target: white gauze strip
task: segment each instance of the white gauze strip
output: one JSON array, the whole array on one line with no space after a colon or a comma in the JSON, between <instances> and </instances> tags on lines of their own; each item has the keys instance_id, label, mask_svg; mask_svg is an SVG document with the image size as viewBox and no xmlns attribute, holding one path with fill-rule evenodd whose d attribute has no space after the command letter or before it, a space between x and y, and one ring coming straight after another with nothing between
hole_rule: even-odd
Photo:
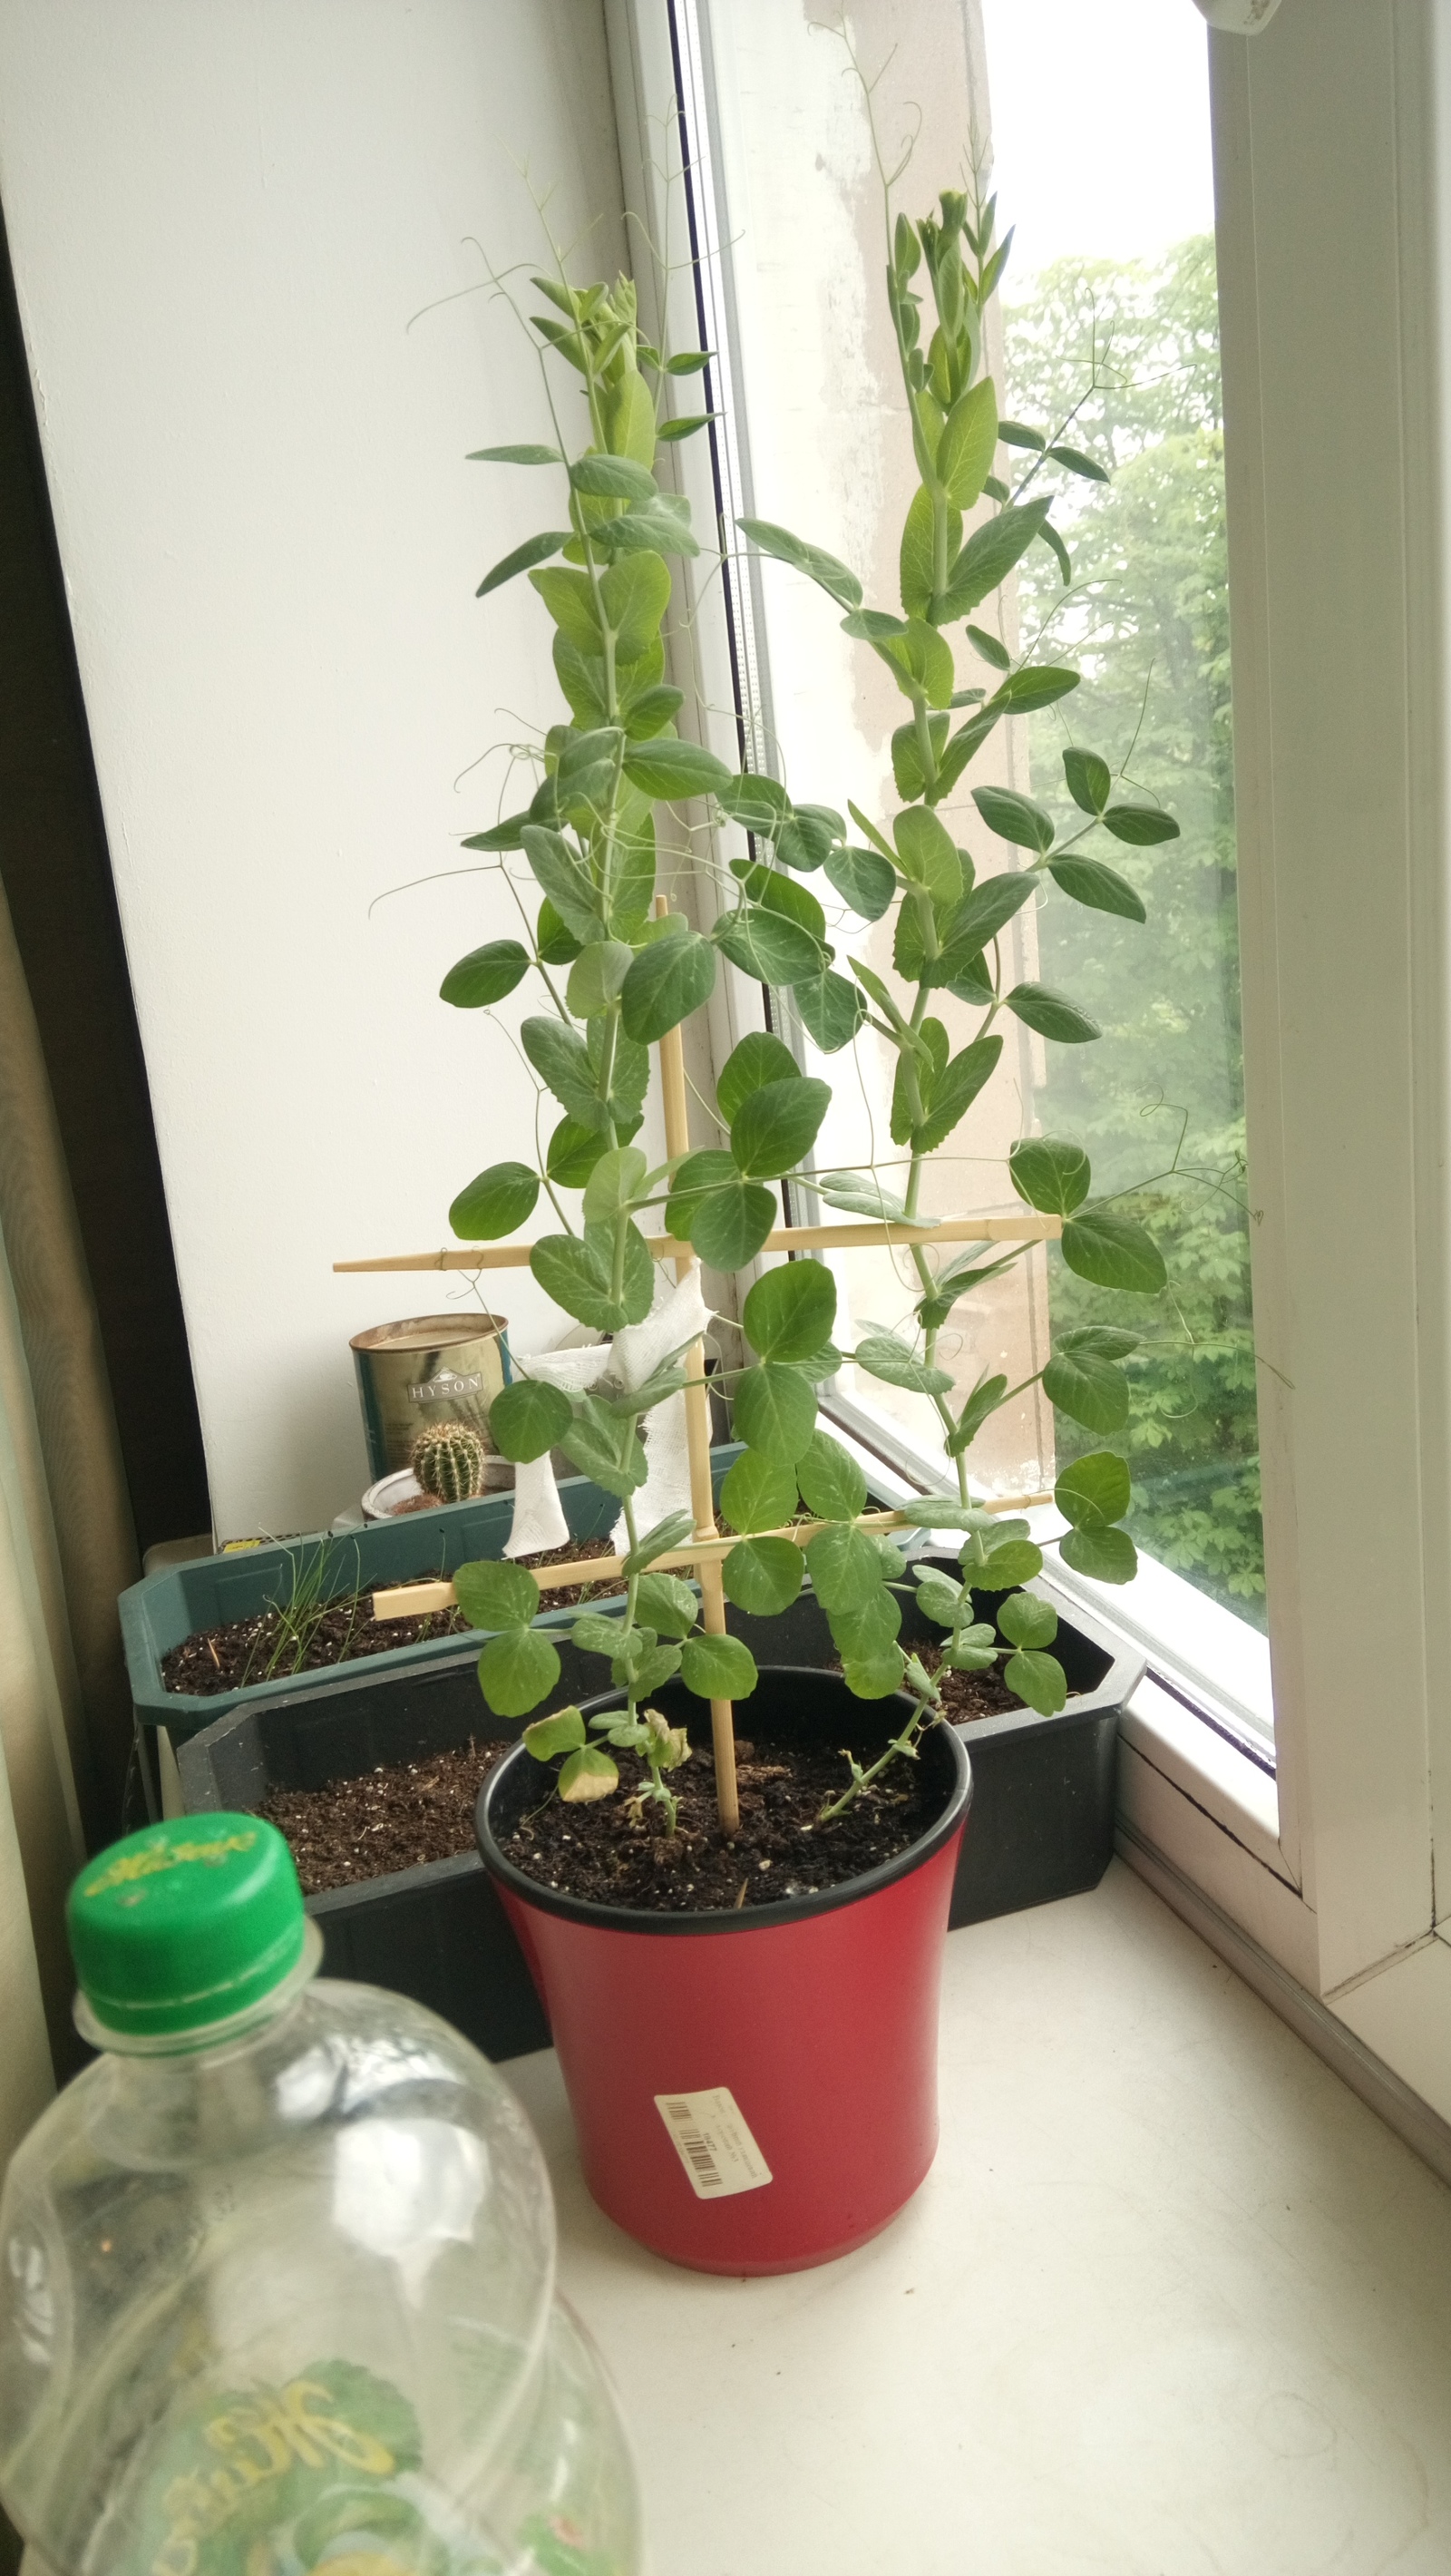
<instances>
[{"instance_id":1,"label":"white gauze strip","mask_svg":"<svg viewBox=\"0 0 1451 2576\"><path fill-rule=\"evenodd\" d=\"M669 1355L703 1335L712 1317L701 1292L700 1266L694 1264L684 1281L672 1287L657 1268L654 1307L645 1320L616 1334L610 1355L611 1373L626 1391L640 1387ZM682 1392L666 1399L643 1419L648 1477L632 1501L636 1527L641 1534L674 1512L691 1509L686 1400ZM625 1553L629 1541L622 1511L612 1534L617 1552Z\"/></svg>"},{"instance_id":2,"label":"white gauze strip","mask_svg":"<svg viewBox=\"0 0 1451 2576\"><path fill-rule=\"evenodd\" d=\"M517 1466L511 1534L503 1550L507 1558L518 1558L563 1546L571 1536L560 1500L550 1453L543 1457ZM613 1350L602 1343L580 1348L521 1357L522 1373L569 1393L586 1393L613 1362Z\"/></svg>"}]
</instances>

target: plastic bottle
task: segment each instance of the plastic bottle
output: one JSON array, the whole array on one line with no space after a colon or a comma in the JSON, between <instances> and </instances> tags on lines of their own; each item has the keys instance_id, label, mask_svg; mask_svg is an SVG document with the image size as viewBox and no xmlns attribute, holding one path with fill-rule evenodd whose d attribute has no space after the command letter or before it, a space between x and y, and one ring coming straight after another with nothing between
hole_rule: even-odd
<instances>
[{"instance_id":1,"label":"plastic bottle","mask_svg":"<svg viewBox=\"0 0 1451 2576\"><path fill-rule=\"evenodd\" d=\"M513 2097L486 2060L439 2019L400 1996L315 1977L321 1951L284 1839L258 1816L222 1813L170 1821L106 1850L77 1879L68 1908L83 2035L105 2053L57 2097L13 2158L0 2207L0 2500L54 2576L637 2576L638 2514L630 2455L600 2367L579 2326L555 2295L553 2201L539 2148Z\"/></svg>"}]
</instances>

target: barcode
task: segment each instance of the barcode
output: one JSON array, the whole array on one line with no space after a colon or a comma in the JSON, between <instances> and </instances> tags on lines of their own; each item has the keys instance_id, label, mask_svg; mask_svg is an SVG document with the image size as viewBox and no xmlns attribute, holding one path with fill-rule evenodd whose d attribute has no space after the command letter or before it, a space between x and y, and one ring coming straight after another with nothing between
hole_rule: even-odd
<instances>
[{"instance_id":1,"label":"barcode","mask_svg":"<svg viewBox=\"0 0 1451 2576\"><path fill-rule=\"evenodd\" d=\"M666 2103L667 2114L680 2130L679 2145L703 2180L719 2186L721 2175L705 2139L693 2123L693 2114L687 2102L671 2100Z\"/></svg>"},{"instance_id":2,"label":"barcode","mask_svg":"<svg viewBox=\"0 0 1451 2576\"><path fill-rule=\"evenodd\" d=\"M675 2094L657 2094L653 2098L691 2189L698 2199L725 2197L769 2185L772 2174L729 2088L718 2087Z\"/></svg>"}]
</instances>

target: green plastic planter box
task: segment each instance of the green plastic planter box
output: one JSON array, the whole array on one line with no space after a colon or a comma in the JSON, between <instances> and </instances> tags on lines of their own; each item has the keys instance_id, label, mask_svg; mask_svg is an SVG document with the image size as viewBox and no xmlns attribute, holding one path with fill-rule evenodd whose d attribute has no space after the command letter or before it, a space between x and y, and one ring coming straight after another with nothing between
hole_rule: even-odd
<instances>
[{"instance_id":1,"label":"green plastic planter box","mask_svg":"<svg viewBox=\"0 0 1451 2576\"><path fill-rule=\"evenodd\" d=\"M167 1728L174 1742L181 1742L234 1710L268 1703L300 1689L324 1689L364 1673L382 1678L393 1670L459 1655L470 1642L465 1634L444 1634L374 1655L299 1674L283 1673L235 1690L203 1697L166 1690L160 1664L170 1649L195 1632L252 1616L290 1595L292 1566L313 1561L318 1548L327 1549L331 1592L337 1594L452 1574L462 1563L501 1556L512 1525L513 1495L506 1493L370 1526L341 1536L310 1536L182 1564L149 1576L120 1595L120 1612L134 1711L141 1726ZM619 1513L619 1502L585 1477L560 1480L559 1491L572 1539L581 1541L608 1535ZM731 1443L711 1453L715 1490L741 1450ZM541 1614L541 1624L572 1624L578 1610L570 1604Z\"/></svg>"}]
</instances>

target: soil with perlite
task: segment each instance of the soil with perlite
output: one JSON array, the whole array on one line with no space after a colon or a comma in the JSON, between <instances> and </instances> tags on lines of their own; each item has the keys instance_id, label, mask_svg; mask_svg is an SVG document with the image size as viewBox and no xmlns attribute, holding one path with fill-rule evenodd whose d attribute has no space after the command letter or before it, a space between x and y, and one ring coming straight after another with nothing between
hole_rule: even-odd
<instances>
[{"instance_id":1,"label":"soil with perlite","mask_svg":"<svg viewBox=\"0 0 1451 2576\"><path fill-rule=\"evenodd\" d=\"M844 1817L822 1828L818 1814L847 1784L841 1755L762 1741L737 1743L742 1832L729 1844L720 1836L709 1753L697 1750L672 1780L682 1813L675 1837L666 1836L650 1801L635 1814L631 1803L644 1779L639 1764L620 1755L622 1787L610 1801L583 1808L549 1798L527 1816L502 1847L524 1874L594 1901L660 1911L748 1908L836 1885L897 1855L932 1824L941 1803L906 1762L897 1763ZM482 1783L512 1744L496 1739L335 1781L316 1791L271 1791L262 1811L288 1839L306 1896L474 1851L474 1806ZM942 1670L939 1645L917 1650L938 1679L947 1712L958 1724L1021 1707L995 1670L975 1675Z\"/></svg>"},{"instance_id":2,"label":"soil with perlite","mask_svg":"<svg viewBox=\"0 0 1451 2576\"><path fill-rule=\"evenodd\" d=\"M620 1788L610 1799L580 1807L548 1795L499 1841L504 1854L529 1878L587 1901L635 1910L682 1912L750 1909L835 1888L898 1856L930 1828L942 1811L943 1791L912 1762L899 1760L839 1817L823 1823L821 1812L849 1786L849 1770L840 1752L762 1736L736 1745L741 1830L728 1841L720 1832L710 1752L699 1748L667 1781L680 1806L673 1835L658 1802L643 1795L649 1775L636 1757L619 1753Z\"/></svg>"},{"instance_id":3,"label":"soil with perlite","mask_svg":"<svg viewBox=\"0 0 1451 2576\"><path fill-rule=\"evenodd\" d=\"M305 1897L474 1850L473 1814L478 1791L490 1771L513 1747L508 1739L457 1748L411 1762L385 1766L308 1791L272 1789L260 1811L283 1833L291 1850Z\"/></svg>"}]
</instances>

